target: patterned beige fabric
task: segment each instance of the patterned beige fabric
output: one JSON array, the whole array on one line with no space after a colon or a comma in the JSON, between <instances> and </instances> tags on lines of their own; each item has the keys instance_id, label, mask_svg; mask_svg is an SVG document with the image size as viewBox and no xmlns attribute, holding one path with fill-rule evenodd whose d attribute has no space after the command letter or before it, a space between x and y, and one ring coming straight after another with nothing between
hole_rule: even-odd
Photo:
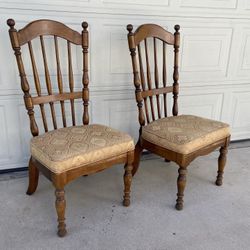
<instances>
[{"instance_id":1,"label":"patterned beige fabric","mask_svg":"<svg viewBox=\"0 0 250 250\"><path fill-rule=\"evenodd\" d=\"M142 128L142 138L152 143L173 151L184 154L188 154L208 145L221 139L225 138L230 135L230 130L228 124L212 120L190 115L179 115L181 116L169 117L160 119L153 122Z\"/></svg>"},{"instance_id":2,"label":"patterned beige fabric","mask_svg":"<svg viewBox=\"0 0 250 250\"><path fill-rule=\"evenodd\" d=\"M106 159L123 154L134 149L133 139L129 135L108 127L101 125L95 125L78 126L63 128L46 133L40 136L34 137L31 141L31 152L32 156L43 164L53 172L56 173L61 173L74 168Z\"/></svg>"}]
</instances>

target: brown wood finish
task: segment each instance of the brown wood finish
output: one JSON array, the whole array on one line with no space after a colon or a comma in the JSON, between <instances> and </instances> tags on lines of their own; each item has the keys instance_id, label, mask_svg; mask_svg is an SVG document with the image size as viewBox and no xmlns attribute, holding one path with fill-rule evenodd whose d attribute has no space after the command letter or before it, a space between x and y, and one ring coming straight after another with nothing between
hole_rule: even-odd
<instances>
[{"instance_id":1,"label":"brown wood finish","mask_svg":"<svg viewBox=\"0 0 250 250\"><path fill-rule=\"evenodd\" d=\"M66 202L65 197L65 193L64 189L60 189L56 188L55 192L56 200L55 204L57 213L58 215L58 236L62 237L66 235L67 231L66 232L65 216Z\"/></svg>"},{"instance_id":2,"label":"brown wood finish","mask_svg":"<svg viewBox=\"0 0 250 250\"><path fill-rule=\"evenodd\" d=\"M45 76L46 84L47 91L49 96L52 95L52 86L49 71L47 62L47 58L45 48L43 36L40 36L41 47L42 51L44 67ZM54 128L55 129L57 129L56 115L55 114L54 102L49 102L51 112L52 120Z\"/></svg>"},{"instance_id":3,"label":"brown wood finish","mask_svg":"<svg viewBox=\"0 0 250 250\"><path fill-rule=\"evenodd\" d=\"M82 98L82 91L77 91L73 92L67 92L56 94L46 95L42 95L34 97L32 97L33 105L44 104L49 103L53 103L59 101L70 100L78 99Z\"/></svg>"},{"instance_id":4,"label":"brown wood finish","mask_svg":"<svg viewBox=\"0 0 250 250\"><path fill-rule=\"evenodd\" d=\"M63 92L63 87L62 76L60 64L59 52L58 45L58 41L57 36L54 36L55 48L56 59L57 71L57 76L59 92L61 95ZM64 127L68 126L66 124L65 107L64 102L62 99L60 102L61 106L62 118L63 125Z\"/></svg>"},{"instance_id":5,"label":"brown wood finish","mask_svg":"<svg viewBox=\"0 0 250 250\"><path fill-rule=\"evenodd\" d=\"M186 183L187 167L196 157L208 154L215 150L216 148L221 147L218 162L218 173L216 183L216 185L222 185L222 181L226 158L227 150L230 140L230 136L226 138L217 141L190 154L182 154L169 150L158 145L145 140L141 136L142 128L145 124L155 120L152 104L155 104L151 101L153 97L156 97L156 104L158 115L158 120L162 117L167 117L167 93L173 93L173 99L172 116L178 116L179 71L178 69L179 63L179 54L180 40L179 25L175 25L175 33L171 34L158 25L152 24L146 24L139 26L135 32L133 32L133 25L127 25L128 35L128 43L131 56L134 79L135 91L135 96L137 103L139 114L139 124L140 122L139 138L135 150L135 156L132 173L134 176L138 169L142 150L146 149L164 158L166 162L173 161L179 165L177 184L178 193L177 191L176 209L180 211L183 207L183 200ZM174 47L174 59L173 82L173 86L167 86L167 55L166 57L167 47ZM154 68L154 74L155 88L152 88L152 85L150 73L150 67L148 57L149 52L146 41L153 38ZM159 68L157 64L157 45L156 40L161 40L162 42L163 61L162 78L162 87L160 86L159 75ZM145 45L145 54L147 69L146 73L148 82L148 88L146 88L145 79L143 68L142 55L142 49L141 49L143 42ZM160 110L159 99L160 94L163 96L163 111ZM151 110L151 115L152 119L150 119L150 112L146 105L148 99L150 100ZM138 64L139 62L140 74L138 72Z\"/></svg>"},{"instance_id":6,"label":"brown wood finish","mask_svg":"<svg viewBox=\"0 0 250 250\"><path fill-rule=\"evenodd\" d=\"M152 86L151 73L149 60L148 51L147 39L144 40L145 48L146 63L147 67L147 81L148 89L151 90L152 90ZM151 110L152 120L155 120L155 115L154 111L153 98L152 96L149 96Z\"/></svg>"},{"instance_id":7,"label":"brown wood finish","mask_svg":"<svg viewBox=\"0 0 250 250\"><path fill-rule=\"evenodd\" d=\"M88 70L88 49L89 45L88 36L88 24L85 22L82 23L83 30L81 34L58 22L50 20L39 20L32 22L19 31L15 30L15 22L12 18L6 22L10 28L9 33L12 46L16 58L21 80L21 86L24 93L24 100L30 122L30 128L33 136L38 136L39 132L34 113L34 106L39 105L43 121L44 131L48 133L48 124L44 106L49 104L53 127L57 130L58 124L56 119L54 103L59 102L61 109L63 127L67 127L65 111L65 101L69 99L71 109L72 121L72 125L76 126L76 120L74 99L83 99L83 112L82 121L84 125L89 125L89 119L88 109L89 101L89 91L88 87L89 83ZM65 185L79 177L84 176L101 171L115 164L121 163L125 163L124 186L124 206L129 206L130 202L130 189L132 177L132 164L135 152L132 151L92 164L91 164L72 169L56 175L40 162L31 156L29 163L29 184L27 194L30 195L35 192L38 184L39 175L39 171L43 173L53 184L55 188L56 203L55 201L58 219L58 234L61 238L66 234L65 213L66 206L65 193L64 189ZM71 47L72 44L82 47L83 57L83 62L82 91L74 91L74 83ZM56 59L56 74L58 91L52 93L52 83L48 66L44 37L49 35L54 37L54 48ZM58 38L66 39L67 43L68 69L68 80L70 92L65 92L63 86L63 81L58 43ZM25 68L22 59L21 46L28 44L35 86L37 95L31 97L30 88L25 72ZM42 94L40 81L35 58L35 52L32 46L32 40L39 37L43 60L43 65L47 94Z\"/></svg>"},{"instance_id":8,"label":"brown wood finish","mask_svg":"<svg viewBox=\"0 0 250 250\"><path fill-rule=\"evenodd\" d=\"M166 44L167 43L163 42L163 87L166 88L167 82L167 74L166 69L167 65L166 58ZM163 97L164 109L164 116L167 117L167 94L165 93L163 93ZM172 88L171 91L172 93Z\"/></svg>"},{"instance_id":9,"label":"brown wood finish","mask_svg":"<svg viewBox=\"0 0 250 250\"><path fill-rule=\"evenodd\" d=\"M228 147L227 146L228 142L226 143L225 144L221 146L220 151L220 155L218 159L218 170L217 174L218 172L217 178L215 183L217 184L215 185L221 186L223 182L223 176L224 170L226 163L226 156L228 151Z\"/></svg>"},{"instance_id":10,"label":"brown wood finish","mask_svg":"<svg viewBox=\"0 0 250 250\"><path fill-rule=\"evenodd\" d=\"M174 100L172 112L173 116L177 116L178 114L178 106L177 102L179 89L179 82L178 84L179 74L178 68L179 60L179 51L180 39L180 35L179 31L180 27L179 25L175 25L175 31L174 35L175 39L174 46L174 70L173 77L174 81L173 86L173 102Z\"/></svg>"},{"instance_id":11,"label":"brown wood finish","mask_svg":"<svg viewBox=\"0 0 250 250\"><path fill-rule=\"evenodd\" d=\"M159 88L159 87L155 89L151 89L147 90L141 92L141 94L143 98L155 96L155 95L159 97L160 94L164 94L166 95L168 93L172 93L173 91L173 87L171 86L167 86L169 87L165 87ZM157 110L161 110L160 109L159 105L157 100L157 106L159 109ZM159 116L161 116L160 114ZM159 101L159 98L158 99Z\"/></svg>"},{"instance_id":12,"label":"brown wood finish","mask_svg":"<svg viewBox=\"0 0 250 250\"><path fill-rule=\"evenodd\" d=\"M36 190L38 185L39 173L38 169L32 160L32 158L30 158L29 163L29 179L30 181L27 192L25 192L29 195L33 194Z\"/></svg>"},{"instance_id":13,"label":"brown wood finish","mask_svg":"<svg viewBox=\"0 0 250 250\"><path fill-rule=\"evenodd\" d=\"M68 57L68 70L69 78L68 76L70 91L70 93L73 93L74 89L74 81L72 65L72 61L71 57L72 59L71 52L71 45L69 41L67 41ZM71 108L72 120L72 124L74 127L76 123L75 118L75 113L74 98L70 99Z\"/></svg>"},{"instance_id":14,"label":"brown wood finish","mask_svg":"<svg viewBox=\"0 0 250 250\"><path fill-rule=\"evenodd\" d=\"M29 50L32 66L33 74L34 78L35 86L37 93L38 97L41 97L41 87L40 80L38 74L38 73L34 56L34 54L31 41L29 41L28 44ZM48 127L45 112L44 107L44 103L42 102L39 104L42 117L44 128L45 132L48 132ZM33 99L33 104L34 102L34 97Z\"/></svg>"},{"instance_id":15,"label":"brown wood finish","mask_svg":"<svg viewBox=\"0 0 250 250\"><path fill-rule=\"evenodd\" d=\"M174 35L164 29L160 26L155 24L147 24L139 26L136 32L137 34L134 38L134 45L136 46L142 41L148 37L153 37L157 38L162 41L168 44L173 45L174 45L175 41ZM129 27L131 27L130 25Z\"/></svg>"},{"instance_id":16,"label":"brown wood finish","mask_svg":"<svg viewBox=\"0 0 250 250\"><path fill-rule=\"evenodd\" d=\"M83 120L83 124L85 125L89 123L89 115L88 111L89 99L89 91L88 86L89 82L88 69L88 45L89 47L88 40L88 33L87 29L88 25L86 22L83 22L82 25L83 29L82 34L82 39L83 57L83 75L82 82L83 86L82 93L82 97L84 108Z\"/></svg>"},{"instance_id":17,"label":"brown wood finish","mask_svg":"<svg viewBox=\"0 0 250 250\"><path fill-rule=\"evenodd\" d=\"M57 36L63 38L76 45L82 45L82 39L78 32L73 30L65 25L59 22L50 20L47 20L43 19L45 20L34 21L30 23L20 30L19 30L17 35L18 37L19 45L21 46L39 36L48 35Z\"/></svg>"}]
</instances>

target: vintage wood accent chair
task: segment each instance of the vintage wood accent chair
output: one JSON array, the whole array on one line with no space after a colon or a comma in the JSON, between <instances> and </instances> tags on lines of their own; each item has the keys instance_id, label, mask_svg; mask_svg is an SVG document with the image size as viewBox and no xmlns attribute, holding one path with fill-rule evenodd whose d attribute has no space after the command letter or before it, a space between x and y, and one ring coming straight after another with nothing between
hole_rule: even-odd
<instances>
[{"instance_id":1,"label":"vintage wood accent chair","mask_svg":"<svg viewBox=\"0 0 250 250\"><path fill-rule=\"evenodd\" d=\"M179 166L177 184L178 191L175 209L182 210L183 206L184 191L186 183L187 166L198 156L205 155L220 147L220 155L218 161L218 173L216 183L218 186L222 185L223 172L225 167L227 150L230 139L229 125L221 122L190 115L178 115L178 108L177 101L179 89L179 85L178 80L179 76L178 69L178 61L180 41L179 25L175 25L175 33L173 34L159 26L154 24L146 24L139 26L133 33L133 25L127 25L128 35L128 41L132 62L135 90L135 96L138 108L140 128L139 133L139 139L136 145L135 152L135 159L133 165L133 176L138 168L142 150L146 149L162 157L167 161L175 161ZM173 47L174 51L174 56L173 85L167 87L167 48ZM167 103L167 94L173 93L173 99L172 116L168 118ZM159 50L161 53L161 68L159 65ZM151 57L149 44L151 38Z\"/></svg>"},{"instance_id":2,"label":"vintage wood accent chair","mask_svg":"<svg viewBox=\"0 0 250 250\"><path fill-rule=\"evenodd\" d=\"M129 206L130 202L130 188L132 176L132 165L134 154L134 149L133 140L129 135L106 126L95 124L89 126L89 116L88 111L89 99L88 54L89 41L88 36L88 25L85 21L81 24L83 29L81 34L59 22L50 20L38 20L30 23L22 29L18 31L14 28L15 22L12 18L6 22L10 28L9 33L12 46L16 59L21 80L21 87L24 93L24 100L30 122L30 127L33 138L31 141L31 157L29 163L29 183L27 194L30 195L34 193L38 184L39 170L52 182L55 187L55 192L56 200L55 204L58 217L58 235L62 237L66 234L65 213L65 195L64 186L78 177L98 172L118 163L125 163L124 186L125 184L123 206ZM82 47L83 60L82 90L75 92L75 85L74 81L72 47ZM22 52L24 46L28 46L29 54L33 72L34 90L36 94L30 95L30 86L25 71L25 67ZM45 37L53 42L51 51L54 51L56 60L54 62L56 70L54 83L50 73L47 58ZM75 108L75 99L82 99L83 103L83 114L82 121L83 125L76 125L77 119ZM38 122L36 122L34 108L35 104L39 106L45 133L39 134ZM62 56L61 49L59 46L59 39L65 42L66 68L66 72L62 72L60 56ZM42 75L39 74L35 55L40 51L43 59L42 71ZM56 104L60 107L63 128L58 128L58 117L56 114ZM36 51L32 45L35 38L38 39L39 48ZM69 110L70 124L67 122L66 105L70 105ZM46 118L47 112L51 113L51 120ZM49 132L49 121L54 126ZM45 106L49 106L46 112ZM68 86L67 90L64 86Z\"/></svg>"}]
</instances>

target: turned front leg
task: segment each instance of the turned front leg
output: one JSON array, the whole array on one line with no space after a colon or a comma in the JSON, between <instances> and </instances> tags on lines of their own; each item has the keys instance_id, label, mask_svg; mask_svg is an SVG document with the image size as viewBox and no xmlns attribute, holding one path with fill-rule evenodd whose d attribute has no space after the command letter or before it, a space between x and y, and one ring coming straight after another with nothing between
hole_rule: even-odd
<instances>
[{"instance_id":1,"label":"turned front leg","mask_svg":"<svg viewBox=\"0 0 250 250\"><path fill-rule=\"evenodd\" d=\"M182 210L183 208L183 202L184 192L186 184L186 179L187 169L183 167L179 167L178 174L179 172L179 175L177 181L177 186L178 190L176 204L175 208L178 210Z\"/></svg>"},{"instance_id":2,"label":"turned front leg","mask_svg":"<svg viewBox=\"0 0 250 250\"><path fill-rule=\"evenodd\" d=\"M58 216L58 236L62 237L66 235L67 231L66 232L65 215L66 202L65 199L65 193L64 189L56 189L55 193L56 197L56 202L55 202L57 214Z\"/></svg>"},{"instance_id":3,"label":"turned front leg","mask_svg":"<svg viewBox=\"0 0 250 250\"><path fill-rule=\"evenodd\" d=\"M132 179L132 168L133 170L132 164L127 164L125 165L124 182L124 196L123 205L125 206L129 206L130 204L130 190Z\"/></svg>"},{"instance_id":4,"label":"turned front leg","mask_svg":"<svg viewBox=\"0 0 250 250\"><path fill-rule=\"evenodd\" d=\"M226 142L225 145L220 148L220 155L218 159L218 166L217 177L216 182L215 182L217 186L221 186L223 183L223 176L224 170L226 163L226 158L228 150L228 142Z\"/></svg>"}]
</instances>

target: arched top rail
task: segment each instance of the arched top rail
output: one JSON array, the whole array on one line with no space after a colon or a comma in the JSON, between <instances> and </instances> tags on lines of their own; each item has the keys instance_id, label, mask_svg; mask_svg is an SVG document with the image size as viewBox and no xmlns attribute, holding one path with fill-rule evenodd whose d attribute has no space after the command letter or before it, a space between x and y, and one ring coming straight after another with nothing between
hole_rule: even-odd
<instances>
[{"instance_id":1,"label":"arched top rail","mask_svg":"<svg viewBox=\"0 0 250 250\"><path fill-rule=\"evenodd\" d=\"M65 39L74 44L78 45L82 45L82 35L78 32L73 30L67 26L59 22L51 20L41 19L30 23L23 28L18 31L18 37L20 46L21 46L39 36L46 35L54 35Z\"/></svg>"},{"instance_id":2,"label":"arched top rail","mask_svg":"<svg viewBox=\"0 0 250 250\"><path fill-rule=\"evenodd\" d=\"M154 37L159 39L168 44L173 45L174 45L175 39L174 35L166 30L160 26L155 24L146 24L139 26L134 33L135 45L136 46L142 41L146 38L150 37Z\"/></svg>"}]
</instances>

